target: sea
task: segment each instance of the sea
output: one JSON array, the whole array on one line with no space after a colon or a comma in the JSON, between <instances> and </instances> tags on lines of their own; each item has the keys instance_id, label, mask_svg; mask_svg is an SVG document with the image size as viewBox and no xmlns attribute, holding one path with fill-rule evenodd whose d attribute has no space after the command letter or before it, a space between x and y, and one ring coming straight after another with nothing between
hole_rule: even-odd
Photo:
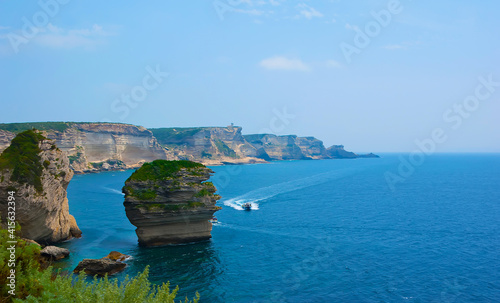
<instances>
[{"instance_id":1,"label":"sea","mask_svg":"<svg viewBox=\"0 0 500 303\"><path fill-rule=\"evenodd\" d=\"M201 243L147 248L138 247L134 226L126 218L121 187L134 170L107 172L74 176L68 188L70 210L83 233L83 237L62 243L71 253L70 257L55 266L70 271L84 258L102 258L113 250L132 256L125 271L115 276L122 281L126 275L133 276L149 266L150 280L158 284L169 281L172 287L179 286L178 299L191 298L198 292L202 302L500 302L500 154L434 154L416 159L407 154L381 154L381 158L326 160L281 161L262 164L211 167L215 173L211 178L222 198L217 204L223 208L215 214L220 222L213 226L212 239ZM240 207L245 202L252 202L252 210L246 211Z\"/></svg>"}]
</instances>

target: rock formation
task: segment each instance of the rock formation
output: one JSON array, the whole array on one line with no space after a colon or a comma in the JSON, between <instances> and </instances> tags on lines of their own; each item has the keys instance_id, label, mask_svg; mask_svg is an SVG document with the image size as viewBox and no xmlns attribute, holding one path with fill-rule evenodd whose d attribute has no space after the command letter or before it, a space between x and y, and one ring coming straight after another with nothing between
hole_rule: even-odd
<instances>
[{"instance_id":1,"label":"rock formation","mask_svg":"<svg viewBox=\"0 0 500 303\"><path fill-rule=\"evenodd\" d=\"M173 161L157 160L150 163L146 163L127 180L123 189L125 196L124 204L127 216L132 224L137 227L136 232L141 246L153 246L200 241L211 238L212 225L209 221L220 207L215 206L216 201L221 197L214 194L217 190L211 182L205 182L213 171L201 164L185 160Z\"/></svg>"},{"instance_id":2,"label":"rock formation","mask_svg":"<svg viewBox=\"0 0 500 303\"><path fill-rule=\"evenodd\" d=\"M88 275L94 276L96 275L100 276L111 275L119 272L123 270L128 264L122 263L131 257L116 251L111 251L106 257L99 259L85 259L81 260L73 272L76 273L83 271Z\"/></svg>"},{"instance_id":3,"label":"rock formation","mask_svg":"<svg viewBox=\"0 0 500 303\"><path fill-rule=\"evenodd\" d=\"M69 168L69 160L65 153L56 147L55 142L44 137L40 132L29 130L19 134L13 139L11 144L0 156L0 193L2 197L8 197L7 192L14 191L15 203L15 219L21 226L21 236L45 244L53 243L80 236L81 232L76 224L74 217L69 214L69 210L66 189L73 175L73 171ZM2 224L5 224L8 210L7 199L0 199L0 209Z\"/></svg>"},{"instance_id":4,"label":"rock formation","mask_svg":"<svg viewBox=\"0 0 500 303\"><path fill-rule=\"evenodd\" d=\"M127 266L126 264L118 261L114 261L107 258L103 258L99 259L85 259L81 260L73 272L78 273L83 270L87 275L95 276L96 275L102 277L106 275L112 275L121 271Z\"/></svg>"},{"instance_id":5,"label":"rock formation","mask_svg":"<svg viewBox=\"0 0 500 303\"><path fill-rule=\"evenodd\" d=\"M47 261L55 261L68 257L70 253L71 252L67 249L54 246L45 246L40 252L41 256L47 259Z\"/></svg>"}]
</instances>

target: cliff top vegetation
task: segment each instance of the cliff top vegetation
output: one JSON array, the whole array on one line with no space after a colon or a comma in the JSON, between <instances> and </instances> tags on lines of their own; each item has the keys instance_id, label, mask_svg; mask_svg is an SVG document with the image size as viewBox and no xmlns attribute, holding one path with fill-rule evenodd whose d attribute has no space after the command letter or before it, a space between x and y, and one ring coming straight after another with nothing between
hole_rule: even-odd
<instances>
[{"instance_id":1,"label":"cliff top vegetation","mask_svg":"<svg viewBox=\"0 0 500 303\"><path fill-rule=\"evenodd\" d=\"M128 178L127 181L137 181L160 180L174 178L178 172L182 169L189 169L204 168L205 166L199 163L186 160L176 160L172 161L166 160L156 160L151 162L145 163Z\"/></svg>"},{"instance_id":2,"label":"cliff top vegetation","mask_svg":"<svg viewBox=\"0 0 500 303\"><path fill-rule=\"evenodd\" d=\"M41 134L35 130L28 130L18 134L12 141L10 145L0 156L0 170L8 169L12 169L11 181L26 184L33 185L38 192L43 192L41 177L43 171L43 167L41 161L39 143L46 138Z\"/></svg>"}]
</instances>

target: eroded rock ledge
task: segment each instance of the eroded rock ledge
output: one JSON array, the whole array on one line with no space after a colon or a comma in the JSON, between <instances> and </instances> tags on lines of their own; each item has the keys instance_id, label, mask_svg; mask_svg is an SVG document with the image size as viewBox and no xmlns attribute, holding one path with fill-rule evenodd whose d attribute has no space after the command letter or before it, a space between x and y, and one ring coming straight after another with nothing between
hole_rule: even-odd
<instances>
[{"instance_id":1,"label":"eroded rock ledge","mask_svg":"<svg viewBox=\"0 0 500 303\"><path fill-rule=\"evenodd\" d=\"M210 178L212 170L199 163L183 160L178 161L156 160L145 164L130 176L123 189L125 196L124 204L127 216L132 224L137 227L136 233L141 246L153 246L201 241L211 238L212 225L209 221L220 208L215 205L220 196L215 194L216 189L211 182L203 182Z\"/></svg>"},{"instance_id":2,"label":"eroded rock ledge","mask_svg":"<svg viewBox=\"0 0 500 303\"><path fill-rule=\"evenodd\" d=\"M0 193L3 198L0 201L0 209L2 225L7 223L6 217L10 210L7 203L8 192L15 192L15 219L21 226L21 236L45 245L66 240L75 237L80 237L81 233L73 216L69 215L69 209L66 189L73 175L73 171L69 168L68 156L55 145L55 141L47 139L41 132L29 130L19 134L12 140L11 144L0 156Z\"/></svg>"}]
</instances>

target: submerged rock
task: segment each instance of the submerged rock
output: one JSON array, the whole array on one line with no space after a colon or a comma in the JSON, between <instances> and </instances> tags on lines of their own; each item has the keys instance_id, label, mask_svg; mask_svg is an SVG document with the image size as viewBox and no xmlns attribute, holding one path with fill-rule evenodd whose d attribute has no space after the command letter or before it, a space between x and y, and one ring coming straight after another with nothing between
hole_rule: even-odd
<instances>
[{"instance_id":1,"label":"submerged rock","mask_svg":"<svg viewBox=\"0 0 500 303\"><path fill-rule=\"evenodd\" d=\"M118 261L114 261L110 259L106 258L102 258L100 259L85 259L80 262L74 270L73 273L80 273L78 272L83 271L88 275L94 276L95 275L101 276L110 275L117 273L123 270L126 266L126 264Z\"/></svg>"},{"instance_id":2,"label":"submerged rock","mask_svg":"<svg viewBox=\"0 0 500 303\"><path fill-rule=\"evenodd\" d=\"M21 225L21 237L33 240L43 244L48 244L63 241L75 237L81 236L81 232L76 223L74 217L69 214L69 209L66 189L73 175L73 171L70 169L68 156L56 146L55 142L44 137L43 133L33 130L29 130L19 134L11 141L11 145L0 154L0 196L0 209L2 225L7 223L6 217L10 211L7 197L12 196L15 203L15 221Z\"/></svg>"},{"instance_id":3,"label":"submerged rock","mask_svg":"<svg viewBox=\"0 0 500 303\"><path fill-rule=\"evenodd\" d=\"M215 206L216 201L221 197L214 194L217 190L211 182L203 182L209 179L213 171L201 164L184 160L178 161L156 160L145 164L139 169L127 180L123 189L125 196L124 204L127 216L132 224L137 227L136 233L141 246L153 246L191 242L206 240L211 238L212 225L209 221L220 207Z\"/></svg>"},{"instance_id":4,"label":"submerged rock","mask_svg":"<svg viewBox=\"0 0 500 303\"><path fill-rule=\"evenodd\" d=\"M50 261L54 261L62 259L68 257L70 253L71 252L67 249L54 246L47 246L40 251L41 256L45 258Z\"/></svg>"}]
</instances>

